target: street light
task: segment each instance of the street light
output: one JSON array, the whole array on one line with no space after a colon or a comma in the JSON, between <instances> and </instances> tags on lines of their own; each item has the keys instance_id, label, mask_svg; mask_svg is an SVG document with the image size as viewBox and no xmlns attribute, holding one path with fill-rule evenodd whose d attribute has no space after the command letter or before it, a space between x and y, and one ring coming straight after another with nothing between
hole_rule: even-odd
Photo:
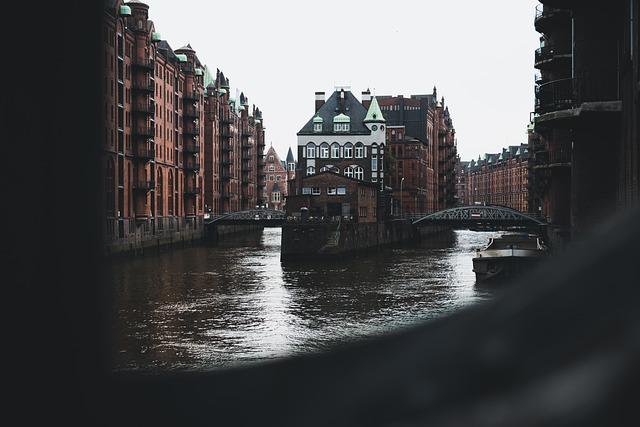
<instances>
[{"instance_id":1,"label":"street light","mask_svg":"<svg viewBox=\"0 0 640 427\"><path fill-rule=\"evenodd\" d=\"M403 189L403 185L404 177L402 177L400 183L400 215L402 218L402 205Z\"/></svg>"}]
</instances>

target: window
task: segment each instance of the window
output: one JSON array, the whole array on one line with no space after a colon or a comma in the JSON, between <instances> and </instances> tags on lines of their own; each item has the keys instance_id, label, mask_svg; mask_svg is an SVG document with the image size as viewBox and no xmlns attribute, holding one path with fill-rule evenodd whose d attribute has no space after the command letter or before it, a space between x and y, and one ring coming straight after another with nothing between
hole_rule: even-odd
<instances>
[{"instance_id":1,"label":"window","mask_svg":"<svg viewBox=\"0 0 640 427\"><path fill-rule=\"evenodd\" d=\"M273 192L272 195L272 201L275 202L279 202L280 200L280 192Z\"/></svg>"},{"instance_id":2,"label":"window","mask_svg":"<svg viewBox=\"0 0 640 427\"><path fill-rule=\"evenodd\" d=\"M281 177L280 175L276 175L276 182L277 182L281 181Z\"/></svg>"},{"instance_id":3,"label":"window","mask_svg":"<svg viewBox=\"0 0 640 427\"><path fill-rule=\"evenodd\" d=\"M337 190L336 187L328 187L327 190L327 194L330 195L335 195L337 194Z\"/></svg>"},{"instance_id":4,"label":"window","mask_svg":"<svg viewBox=\"0 0 640 427\"><path fill-rule=\"evenodd\" d=\"M272 175L267 176L269 177L269 181L274 181L274 176Z\"/></svg>"},{"instance_id":5,"label":"window","mask_svg":"<svg viewBox=\"0 0 640 427\"><path fill-rule=\"evenodd\" d=\"M307 175L310 175L315 174L315 167L313 166L308 166L307 169Z\"/></svg>"},{"instance_id":6,"label":"window","mask_svg":"<svg viewBox=\"0 0 640 427\"><path fill-rule=\"evenodd\" d=\"M302 194L305 195L310 195L311 193L311 188L309 187L303 187L302 190Z\"/></svg>"},{"instance_id":7,"label":"window","mask_svg":"<svg viewBox=\"0 0 640 427\"><path fill-rule=\"evenodd\" d=\"M353 146L351 143L347 143L344 147L344 158L352 158L353 156Z\"/></svg>"},{"instance_id":8,"label":"window","mask_svg":"<svg viewBox=\"0 0 640 427\"><path fill-rule=\"evenodd\" d=\"M268 170L269 172L273 172L275 171L275 167L274 165L270 165Z\"/></svg>"},{"instance_id":9,"label":"window","mask_svg":"<svg viewBox=\"0 0 640 427\"><path fill-rule=\"evenodd\" d=\"M362 217L367 217L367 207L359 207L359 216Z\"/></svg>"},{"instance_id":10,"label":"window","mask_svg":"<svg viewBox=\"0 0 640 427\"><path fill-rule=\"evenodd\" d=\"M322 172L328 171L336 173L340 173L340 169L335 166L331 165L327 165L323 167L319 170Z\"/></svg>"},{"instance_id":11,"label":"window","mask_svg":"<svg viewBox=\"0 0 640 427\"><path fill-rule=\"evenodd\" d=\"M322 123L315 123L314 126L314 132L321 132L322 130Z\"/></svg>"},{"instance_id":12,"label":"window","mask_svg":"<svg viewBox=\"0 0 640 427\"><path fill-rule=\"evenodd\" d=\"M307 152L307 158L314 159L315 157L315 146L313 143L309 143L306 148L307 148L306 154Z\"/></svg>"},{"instance_id":13,"label":"window","mask_svg":"<svg viewBox=\"0 0 640 427\"><path fill-rule=\"evenodd\" d=\"M331 157L334 158L339 158L340 156L340 147L338 143L333 143L331 147Z\"/></svg>"},{"instance_id":14,"label":"window","mask_svg":"<svg viewBox=\"0 0 640 427\"><path fill-rule=\"evenodd\" d=\"M364 178L364 171L362 167L358 167L354 168L354 177L359 180L363 180Z\"/></svg>"},{"instance_id":15,"label":"window","mask_svg":"<svg viewBox=\"0 0 640 427\"><path fill-rule=\"evenodd\" d=\"M274 161L274 157L275 156L271 155L268 157L268 161L270 162L273 162Z\"/></svg>"},{"instance_id":16,"label":"window","mask_svg":"<svg viewBox=\"0 0 640 427\"><path fill-rule=\"evenodd\" d=\"M325 143L321 145L320 150L320 158L328 158L329 156L329 148L328 144Z\"/></svg>"},{"instance_id":17,"label":"window","mask_svg":"<svg viewBox=\"0 0 640 427\"><path fill-rule=\"evenodd\" d=\"M348 123L335 123L334 126L334 132L348 132L350 128L350 124Z\"/></svg>"},{"instance_id":18,"label":"window","mask_svg":"<svg viewBox=\"0 0 640 427\"><path fill-rule=\"evenodd\" d=\"M321 193L321 191L319 187L313 187L311 193L313 195L320 195Z\"/></svg>"},{"instance_id":19,"label":"window","mask_svg":"<svg viewBox=\"0 0 640 427\"><path fill-rule=\"evenodd\" d=\"M289 171L295 171L295 164L293 163L289 163L288 167Z\"/></svg>"},{"instance_id":20,"label":"window","mask_svg":"<svg viewBox=\"0 0 640 427\"><path fill-rule=\"evenodd\" d=\"M348 167L344 169L344 176L348 177L353 178L354 174L354 171L352 167Z\"/></svg>"},{"instance_id":21,"label":"window","mask_svg":"<svg viewBox=\"0 0 640 427\"><path fill-rule=\"evenodd\" d=\"M364 147L361 143L357 143L355 147L355 158L363 158L364 156Z\"/></svg>"},{"instance_id":22,"label":"window","mask_svg":"<svg viewBox=\"0 0 640 427\"><path fill-rule=\"evenodd\" d=\"M371 163L371 171L377 171L377 156L376 154L372 154Z\"/></svg>"},{"instance_id":23,"label":"window","mask_svg":"<svg viewBox=\"0 0 640 427\"><path fill-rule=\"evenodd\" d=\"M337 194L340 195L346 195L346 187L337 187Z\"/></svg>"}]
</instances>

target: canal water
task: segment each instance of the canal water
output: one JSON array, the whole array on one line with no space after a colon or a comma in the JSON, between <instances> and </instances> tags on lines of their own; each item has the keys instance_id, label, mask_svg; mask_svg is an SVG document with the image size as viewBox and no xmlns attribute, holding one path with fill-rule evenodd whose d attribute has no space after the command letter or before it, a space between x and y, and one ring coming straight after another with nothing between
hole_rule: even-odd
<instances>
[{"instance_id":1,"label":"canal water","mask_svg":"<svg viewBox=\"0 0 640 427\"><path fill-rule=\"evenodd\" d=\"M284 356L290 354L326 349L338 343L403 327L419 321L436 317L490 296L487 290L476 286L471 260L476 248L484 246L496 232L450 231L426 243L409 247L391 248L330 262L280 263L281 229L267 228L263 232L215 246L192 247L135 259L115 261L107 267L107 282L113 286L113 364L115 370L165 371L180 370L208 370Z\"/></svg>"}]
</instances>

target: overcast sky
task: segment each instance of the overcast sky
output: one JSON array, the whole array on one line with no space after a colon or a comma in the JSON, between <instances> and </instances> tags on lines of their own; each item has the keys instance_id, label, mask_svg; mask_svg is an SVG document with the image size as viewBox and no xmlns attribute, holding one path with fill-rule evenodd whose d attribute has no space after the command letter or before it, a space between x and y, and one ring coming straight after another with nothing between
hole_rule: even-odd
<instances>
[{"instance_id":1,"label":"overcast sky","mask_svg":"<svg viewBox=\"0 0 640 427\"><path fill-rule=\"evenodd\" d=\"M230 80L232 96L239 89L263 111L267 145L272 144L283 158L289 146L295 147L297 132L314 113L314 91L324 91L330 95L335 85L350 85L357 98L367 87L379 95L405 95L431 93L434 85L449 107L457 134L458 150L463 159L470 159L486 152L498 152L502 147L526 142L526 128L533 105L534 70L533 65L534 50L538 47L538 36L533 27L535 0L489 0L482 2L467 0L399 0L389 1L367 0L280 1L248 0L239 1L169 0L146 0L156 28L175 50L189 42L201 61L214 70L220 68Z\"/></svg>"}]
</instances>

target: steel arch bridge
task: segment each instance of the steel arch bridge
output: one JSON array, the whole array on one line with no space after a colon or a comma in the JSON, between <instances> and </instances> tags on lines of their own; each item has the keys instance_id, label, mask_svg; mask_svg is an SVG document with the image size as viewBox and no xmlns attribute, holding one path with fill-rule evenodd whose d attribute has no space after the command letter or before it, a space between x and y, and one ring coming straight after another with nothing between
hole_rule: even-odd
<instances>
[{"instance_id":1,"label":"steel arch bridge","mask_svg":"<svg viewBox=\"0 0 640 427\"><path fill-rule=\"evenodd\" d=\"M239 211L216 216L208 220L205 220L205 225L238 224L254 224L266 226L271 226L275 227L280 226L284 223L286 216L285 212L271 209L255 209L251 210Z\"/></svg>"},{"instance_id":2,"label":"steel arch bridge","mask_svg":"<svg viewBox=\"0 0 640 427\"><path fill-rule=\"evenodd\" d=\"M471 227L481 225L494 227L507 226L529 226L538 227L546 225L546 222L534 217L504 206L488 205L473 205L467 206L457 207L436 212L413 220L413 224L417 226L436 225L446 225L462 227Z\"/></svg>"}]
</instances>

